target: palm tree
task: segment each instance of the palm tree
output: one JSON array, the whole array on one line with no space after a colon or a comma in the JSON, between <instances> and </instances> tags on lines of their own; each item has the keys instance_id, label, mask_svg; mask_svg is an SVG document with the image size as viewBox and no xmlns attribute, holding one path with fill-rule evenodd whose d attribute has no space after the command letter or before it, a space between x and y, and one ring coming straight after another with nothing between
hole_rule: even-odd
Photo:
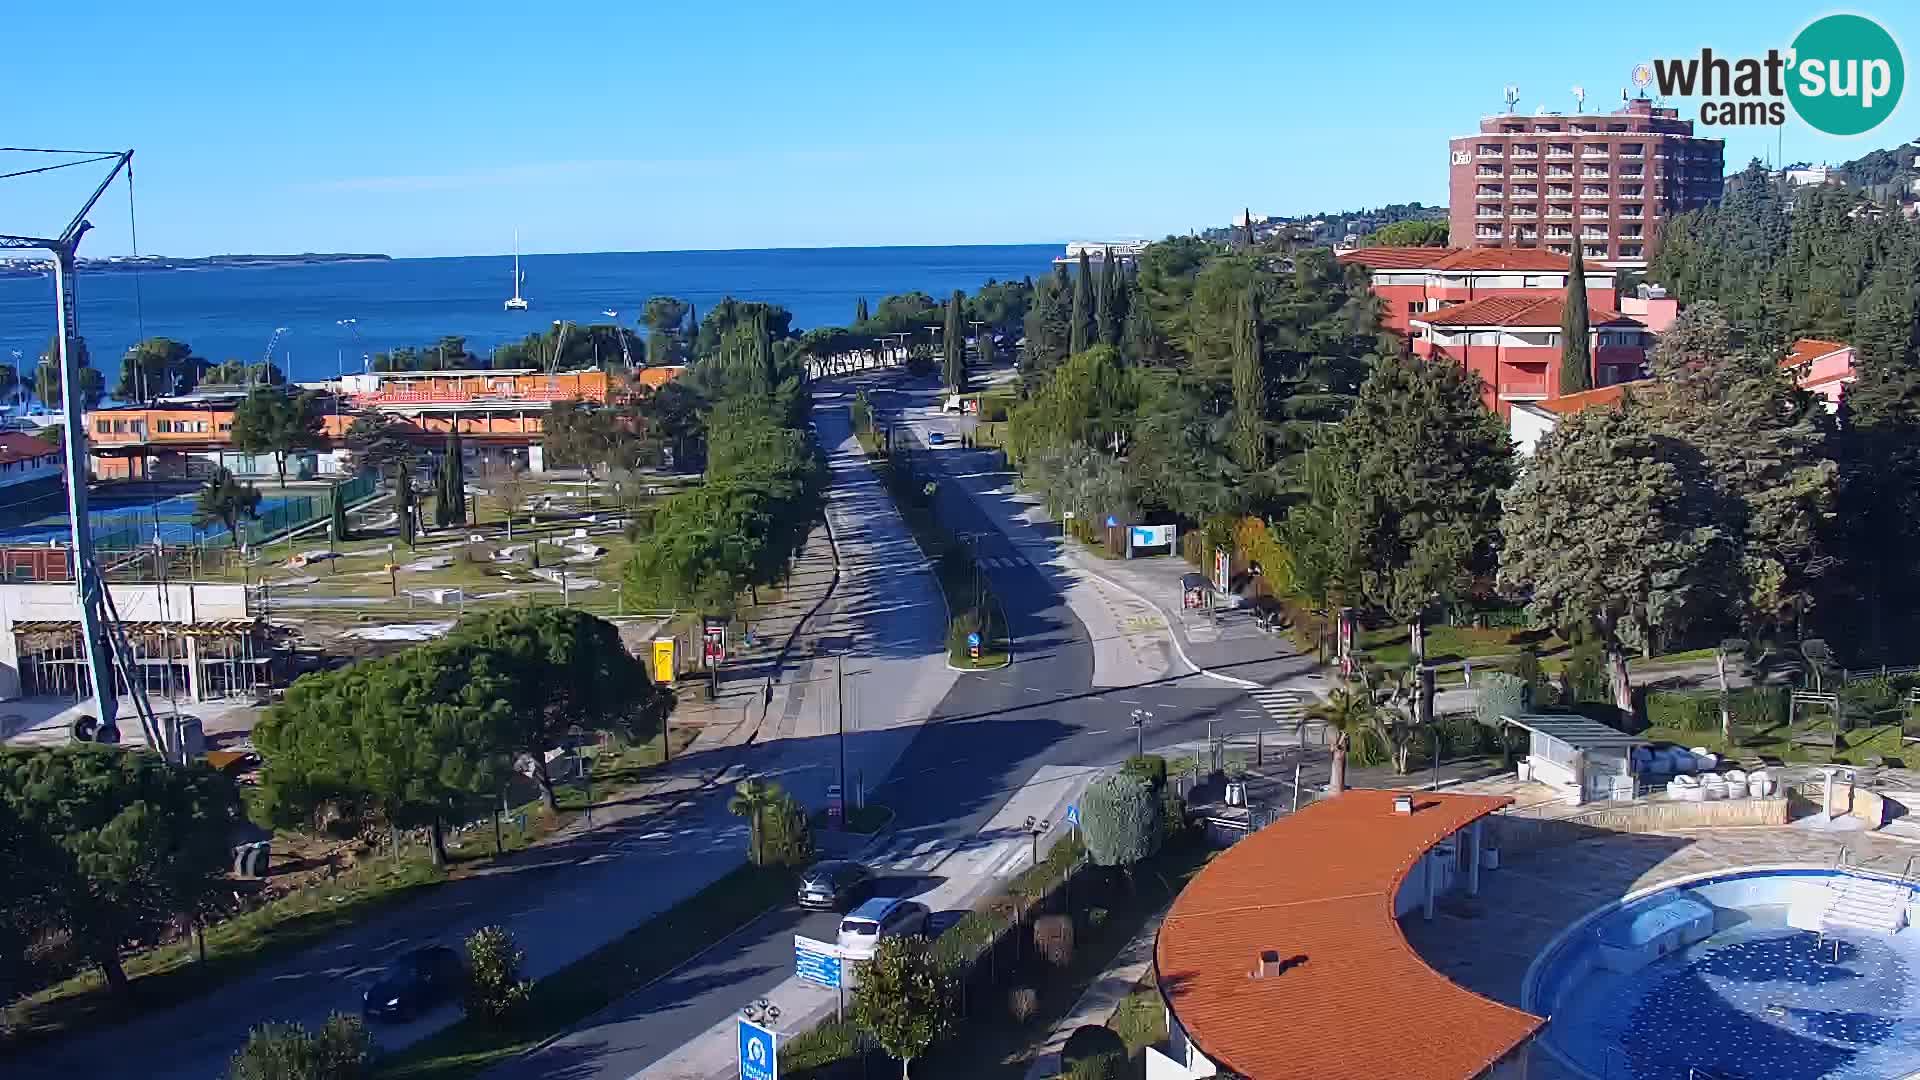
<instances>
[{"instance_id":1,"label":"palm tree","mask_svg":"<svg viewBox=\"0 0 1920 1080\"><path fill-rule=\"evenodd\" d=\"M759 866L762 862L762 821L764 813L778 803L782 792L778 784L749 777L736 785L736 794L729 800L728 809L731 814L748 819L754 864Z\"/></svg>"},{"instance_id":2,"label":"palm tree","mask_svg":"<svg viewBox=\"0 0 1920 1080\"><path fill-rule=\"evenodd\" d=\"M1333 732L1331 771L1328 790L1331 795L1338 795L1345 790L1347 760L1355 737L1375 724L1375 707L1372 692L1361 683L1332 690L1327 701L1310 707L1307 712L1309 718L1320 722Z\"/></svg>"}]
</instances>

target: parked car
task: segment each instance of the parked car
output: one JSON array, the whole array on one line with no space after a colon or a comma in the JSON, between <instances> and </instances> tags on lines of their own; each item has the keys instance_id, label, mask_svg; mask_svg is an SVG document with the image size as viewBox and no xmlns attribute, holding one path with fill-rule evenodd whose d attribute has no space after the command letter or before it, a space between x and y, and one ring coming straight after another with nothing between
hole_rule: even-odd
<instances>
[{"instance_id":1,"label":"parked car","mask_svg":"<svg viewBox=\"0 0 1920 1080\"><path fill-rule=\"evenodd\" d=\"M946 441L946 436L941 432L936 431L928 434L927 439L928 446L938 446L943 445Z\"/></svg>"},{"instance_id":2,"label":"parked car","mask_svg":"<svg viewBox=\"0 0 1920 1080\"><path fill-rule=\"evenodd\" d=\"M796 900L802 907L826 910L846 910L871 895L875 885L874 875L867 867L859 863L845 860L825 860L808 867L800 876Z\"/></svg>"},{"instance_id":3,"label":"parked car","mask_svg":"<svg viewBox=\"0 0 1920 1080\"><path fill-rule=\"evenodd\" d=\"M385 975L366 990L363 1000L363 1015L371 1020L399 1022L417 1017L434 1006L459 996L465 979L465 966L460 953L446 945L432 945L409 951L395 960Z\"/></svg>"},{"instance_id":4,"label":"parked car","mask_svg":"<svg viewBox=\"0 0 1920 1080\"><path fill-rule=\"evenodd\" d=\"M927 931L929 912L925 905L900 898L875 898L866 901L843 919L840 926L837 943L843 957L854 960L871 959L883 938L908 935L924 935Z\"/></svg>"}]
</instances>

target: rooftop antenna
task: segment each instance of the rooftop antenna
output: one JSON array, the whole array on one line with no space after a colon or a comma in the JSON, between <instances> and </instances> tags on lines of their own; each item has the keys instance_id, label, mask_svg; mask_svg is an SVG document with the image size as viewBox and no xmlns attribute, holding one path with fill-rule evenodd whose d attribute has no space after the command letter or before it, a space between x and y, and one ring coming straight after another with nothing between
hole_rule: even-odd
<instances>
[{"instance_id":1,"label":"rooftop antenna","mask_svg":"<svg viewBox=\"0 0 1920 1080\"><path fill-rule=\"evenodd\" d=\"M45 250L52 253L57 314L56 352L61 375L61 409L66 462L65 479L81 642L94 700L95 726L91 739L111 746L120 742L115 667L127 674L127 684L148 745L179 760L184 754L177 730L171 740L164 737L145 697L138 668L127 645L95 555L88 506L89 461L84 406L80 391L80 360L74 285L78 245L92 225L86 218L116 178L125 172L131 184L133 151L72 151L0 146L0 151L60 155L76 158L56 164L0 174L0 179L101 162L111 162L110 169L68 224L54 237L0 233L0 249Z\"/></svg>"},{"instance_id":2,"label":"rooftop antenna","mask_svg":"<svg viewBox=\"0 0 1920 1080\"><path fill-rule=\"evenodd\" d=\"M1571 91L1576 100L1576 114L1584 113L1584 103L1586 92L1581 85L1576 85L1571 88Z\"/></svg>"},{"instance_id":3,"label":"rooftop antenna","mask_svg":"<svg viewBox=\"0 0 1920 1080\"><path fill-rule=\"evenodd\" d=\"M1504 89L1504 98L1509 115L1513 112L1520 96L1520 88L1514 84L1507 84Z\"/></svg>"}]
</instances>

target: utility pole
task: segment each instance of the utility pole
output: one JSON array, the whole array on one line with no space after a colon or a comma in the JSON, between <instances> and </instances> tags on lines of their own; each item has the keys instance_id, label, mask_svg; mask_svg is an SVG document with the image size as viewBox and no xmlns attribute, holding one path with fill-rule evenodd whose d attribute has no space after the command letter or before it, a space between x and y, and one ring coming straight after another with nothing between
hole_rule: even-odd
<instances>
[{"instance_id":1,"label":"utility pole","mask_svg":"<svg viewBox=\"0 0 1920 1080\"><path fill-rule=\"evenodd\" d=\"M846 781L845 713L844 704L844 654L836 654L835 661L836 702L837 712L838 770L842 804L842 820L844 828L846 808L850 807L851 803Z\"/></svg>"}]
</instances>

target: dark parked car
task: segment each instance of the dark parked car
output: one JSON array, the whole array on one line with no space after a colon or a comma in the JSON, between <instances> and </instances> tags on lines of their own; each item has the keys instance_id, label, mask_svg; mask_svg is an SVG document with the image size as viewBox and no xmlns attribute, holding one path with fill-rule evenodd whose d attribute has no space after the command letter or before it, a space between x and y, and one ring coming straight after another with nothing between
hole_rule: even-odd
<instances>
[{"instance_id":1,"label":"dark parked car","mask_svg":"<svg viewBox=\"0 0 1920 1080\"><path fill-rule=\"evenodd\" d=\"M464 964L459 953L449 946L434 945L416 949L401 955L391 966L388 973L366 990L363 1002L363 1015L372 1020L402 1021L418 1016L439 1003L455 998L460 994L465 978Z\"/></svg>"},{"instance_id":2,"label":"dark parked car","mask_svg":"<svg viewBox=\"0 0 1920 1080\"><path fill-rule=\"evenodd\" d=\"M796 900L803 907L825 910L842 910L850 907L872 894L875 882L872 872L862 864L841 860L828 860L814 864L801 874Z\"/></svg>"}]
</instances>

